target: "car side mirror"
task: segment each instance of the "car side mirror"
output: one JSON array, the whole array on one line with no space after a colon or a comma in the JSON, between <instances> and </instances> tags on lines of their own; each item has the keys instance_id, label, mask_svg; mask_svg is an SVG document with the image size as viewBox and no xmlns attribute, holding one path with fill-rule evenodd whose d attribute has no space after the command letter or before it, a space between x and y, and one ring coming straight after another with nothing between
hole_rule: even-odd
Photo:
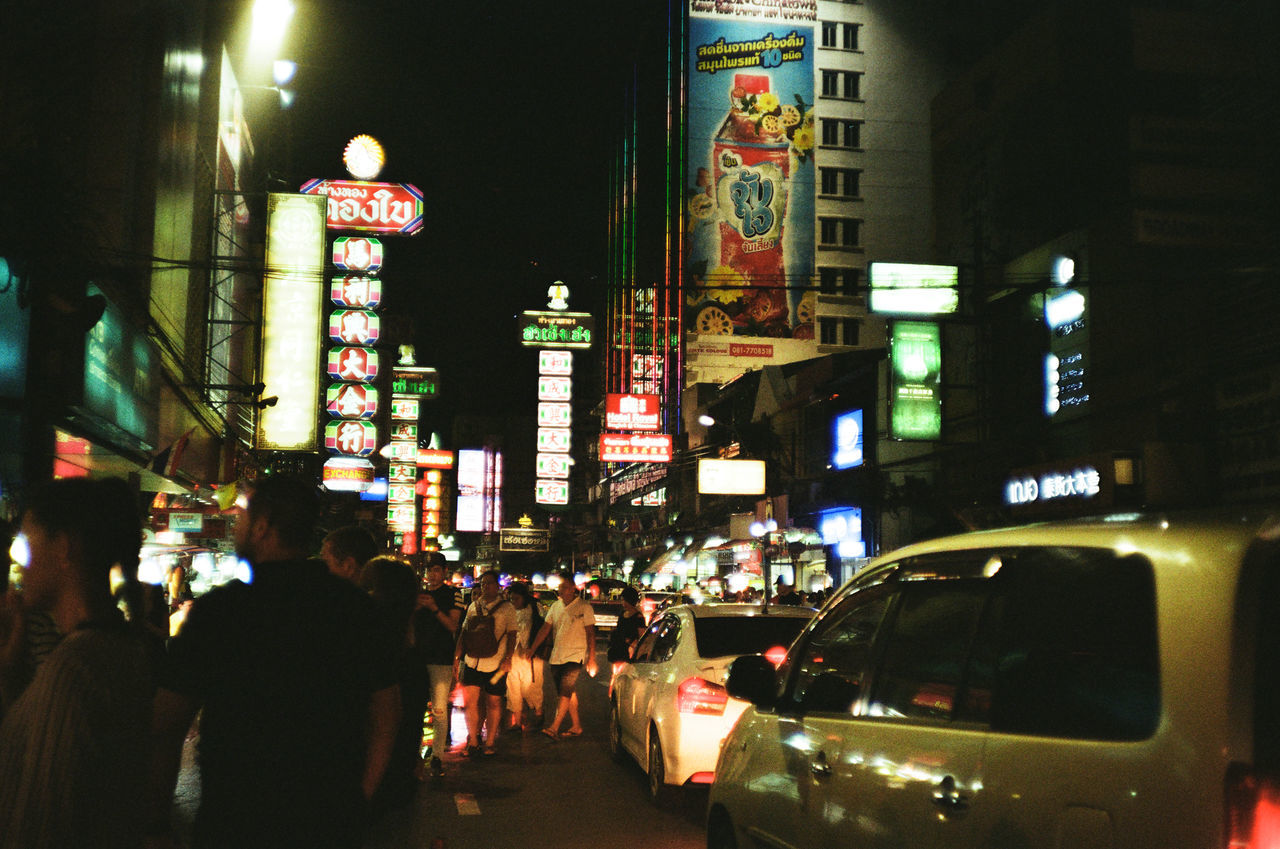
<instances>
[{"instance_id":1,"label":"car side mirror","mask_svg":"<svg viewBox=\"0 0 1280 849\"><path fill-rule=\"evenodd\" d=\"M747 701L760 708L770 708L776 703L778 685L777 670L773 663L761 655L746 655L731 661L725 685L730 696Z\"/></svg>"}]
</instances>

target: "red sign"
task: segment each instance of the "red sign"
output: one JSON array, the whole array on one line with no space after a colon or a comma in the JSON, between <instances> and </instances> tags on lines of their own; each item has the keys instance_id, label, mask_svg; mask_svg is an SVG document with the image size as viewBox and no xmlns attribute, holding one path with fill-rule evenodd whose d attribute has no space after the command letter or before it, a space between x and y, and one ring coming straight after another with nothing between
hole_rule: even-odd
<instances>
[{"instance_id":1,"label":"red sign","mask_svg":"<svg viewBox=\"0 0 1280 849\"><path fill-rule=\"evenodd\" d=\"M330 297L332 302L339 306L370 309L376 308L380 304L382 283L377 277L349 276L331 279Z\"/></svg>"},{"instance_id":2,"label":"red sign","mask_svg":"<svg viewBox=\"0 0 1280 849\"><path fill-rule=\"evenodd\" d=\"M335 267L344 270L374 274L380 270L384 259L382 243L377 238L355 237L341 237L334 240L332 247L331 260Z\"/></svg>"},{"instance_id":3,"label":"red sign","mask_svg":"<svg viewBox=\"0 0 1280 849\"><path fill-rule=\"evenodd\" d=\"M378 375L380 368L379 355L376 350L359 347L343 347L329 350L327 357L327 373L333 380L350 381L373 381Z\"/></svg>"},{"instance_id":4,"label":"red sign","mask_svg":"<svg viewBox=\"0 0 1280 849\"><path fill-rule=\"evenodd\" d=\"M356 383L330 385L326 393L326 408L332 416L346 418L372 418L378 411L378 390L371 385Z\"/></svg>"},{"instance_id":5,"label":"red sign","mask_svg":"<svg viewBox=\"0 0 1280 849\"><path fill-rule=\"evenodd\" d=\"M660 429L660 396L644 394L627 394L607 393L605 408L605 427L612 430L656 431Z\"/></svg>"},{"instance_id":6,"label":"red sign","mask_svg":"<svg viewBox=\"0 0 1280 849\"><path fill-rule=\"evenodd\" d=\"M454 455L452 451L436 449L417 449L417 466L422 467L450 469L454 464Z\"/></svg>"},{"instance_id":7,"label":"red sign","mask_svg":"<svg viewBox=\"0 0 1280 849\"><path fill-rule=\"evenodd\" d=\"M672 436L668 434L620 434L602 433L600 437L599 458L602 462L670 462L672 458Z\"/></svg>"},{"instance_id":8,"label":"red sign","mask_svg":"<svg viewBox=\"0 0 1280 849\"><path fill-rule=\"evenodd\" d=\"M414 185L358 181L312 179L302 185L300 191L304 194L319 194L327 197L327 226L332 229L391 234L411 235L420 231L423 225L423 193Z\"/></svg>"},{"instance_id":9,"label":"red sign","mask_svg":"<svg viewBox=\"0 0 1280 849\"><path fill-rule=\"evenodd\" d=\"M350 345L371 346L376 344L380 336L381 318L370 310L335 310L329 316L329 337L331 341Z\"/></svg>"}]
</instances>

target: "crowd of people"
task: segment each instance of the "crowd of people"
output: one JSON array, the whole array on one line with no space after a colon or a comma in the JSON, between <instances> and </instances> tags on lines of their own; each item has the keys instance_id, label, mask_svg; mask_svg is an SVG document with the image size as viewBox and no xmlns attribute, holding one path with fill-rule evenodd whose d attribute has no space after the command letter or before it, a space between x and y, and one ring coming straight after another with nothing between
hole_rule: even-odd
<instances>
[{"instance_id":1,"label":"crowd of people","mask_svg":"<svg viewBox=\"0 0 1280 849\"><path fill-rule=\"evenodd\" d=\"M33 491L23 507L13 554L23 568L23 590L0 593L0 847L173 847L173 797L185 743L197 733L201 794L191 837L196 849L275 847L356 847L373 816L409 801L420 782L445 774L453 689L461 690L466 728L461 758L493 757L503 729L541 733L556 741L583 734L577 691L580 674L597 675L595 614L569 574L561 574L555 600L546 610L526 582L501 586L497 572L482 573L469 599L446 579L446 559L434 551L417 566L383 553L370 531L353 525L327 533L314 555L321 507L315 485L283 476L257 481L234 524L235 549L249 572L192 600L187 576L167 582L177 590L141 585L137 579L143 513L135 493L120 479L55 481ZM606 652L615 674L646 627L635 587L621 589L622 611ZM804 603L799 593L780 583L774 603ZM185 616L172 634L169 617L180 606ZM555 693L544 725L544 687ZM423 749L424 716L430 728L430 749Z\"/></svg>"}]
</instances>

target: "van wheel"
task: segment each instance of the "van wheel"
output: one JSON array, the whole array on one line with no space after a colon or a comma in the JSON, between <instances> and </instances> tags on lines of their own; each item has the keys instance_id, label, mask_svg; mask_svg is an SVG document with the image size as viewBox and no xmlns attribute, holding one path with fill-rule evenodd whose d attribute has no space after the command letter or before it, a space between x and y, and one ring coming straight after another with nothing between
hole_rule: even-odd
<instances>
[{"instance_id":1,"label":"van wheel","mask_svg":"<svg viewBox=\"0 0 1280 849\"><path fill-rule=\"evenodd\" d=\"M611 700L610 705L608 733L608 742L610 754L615 762L622 763L625 759L625 750L622 743L622 732L620 723L619 710L616 700Z\"/></svg>"},{"instance_id":2,"label":"van wheel","mask_svg":"<svg viewBox=\"0 0 1280 849\"><path fill-rule=\"evenodd\" d=\"M709 813L707 821L707 849L737 849L736 839L729 815L722 807L716 807Z\"/></svg>"},{"instance_id":3,"label":"van wheel","mask_svg":"<svg viewBox=\"0 0 1280 849\"><path fill-rule=\"evenodd\" d=\"M653 803L664 807L673 800L675 794L673 788L666 784L665 777L665 768L663 752L656 727L651 727L649 736L647 766L648 791L650 799Z\"/></svg>"}]
</instances>

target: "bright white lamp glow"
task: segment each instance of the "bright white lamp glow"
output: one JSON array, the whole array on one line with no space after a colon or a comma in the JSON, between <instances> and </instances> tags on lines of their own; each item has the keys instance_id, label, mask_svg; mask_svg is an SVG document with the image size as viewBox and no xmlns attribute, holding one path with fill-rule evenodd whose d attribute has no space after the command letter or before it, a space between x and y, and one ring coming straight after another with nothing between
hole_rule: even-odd
<instances>
[{"instance_id":1,"label":"bright white lamp glow","mask_svg":"<svg viewBox=\"0 0 1280 849\"><path fill-rule=\"evenodd\" d=\"M278 59L273 62L273 77L274 83L278 86L283 86L291 82L296 73L297 67L296 63L290 60L282 60Z\"/></svg>"},{"instance_id":2,"label":"bright white lamp glow","mask_svg":"<svg viewBox=\"0 0 1280 849\"><path fill-rule=\"evenodd\" d=\"M249 50L251 56L261 59L274 56L284 38L286 28L295 10L294 4L289 0L256 0L252 12L252 26Z\"/></svg>"}]
</instances>

